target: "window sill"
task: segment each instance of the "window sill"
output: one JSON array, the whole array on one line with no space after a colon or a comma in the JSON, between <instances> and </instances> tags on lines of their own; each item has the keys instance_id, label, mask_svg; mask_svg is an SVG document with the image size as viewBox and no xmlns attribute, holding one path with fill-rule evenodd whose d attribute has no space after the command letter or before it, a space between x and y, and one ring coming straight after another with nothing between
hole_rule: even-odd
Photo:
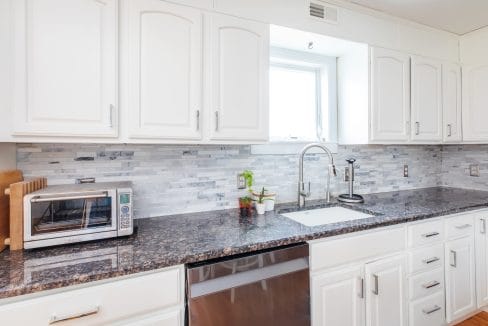
<instances>
[{"instance_id":1,"label":"window sill","mask_svg":"<svg viewBox=\"0 0 488 326\"><path fill-rule=\"evenodd\" d=\"M273 141L266 144L251 145L251 155L298 155L304 146L313 142L314 141ZM323 143L334 155L338 152L338 143ZM314 148L309 151L309 153L323 153L322 149Z\"/></svg>"}]
</instances>

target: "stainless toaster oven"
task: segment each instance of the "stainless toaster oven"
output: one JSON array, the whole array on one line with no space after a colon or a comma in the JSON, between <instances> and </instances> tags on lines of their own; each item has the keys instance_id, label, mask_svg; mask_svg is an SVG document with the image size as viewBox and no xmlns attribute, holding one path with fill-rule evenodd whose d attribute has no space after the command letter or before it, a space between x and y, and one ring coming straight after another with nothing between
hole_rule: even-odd
<instances>
[{"instance_id":1,"label":"stainless toaster oven","mask_svg":"<svg viewBox=\"0 0 488 326\"><path fill-rule=\"evenodd\" d=\"M28 249L70 243L129 235L133 233L132 191L130 182L108 182L106 183L95 183L49 186L41 190L29 194L24 197L24 247Z\"/></svg>"}]
</instances>

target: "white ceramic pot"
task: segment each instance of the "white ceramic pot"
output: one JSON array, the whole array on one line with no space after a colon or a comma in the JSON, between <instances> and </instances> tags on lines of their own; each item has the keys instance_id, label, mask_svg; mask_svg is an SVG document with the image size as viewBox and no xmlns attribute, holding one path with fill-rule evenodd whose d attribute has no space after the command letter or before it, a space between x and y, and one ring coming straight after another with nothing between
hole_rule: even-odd
<instances>
[{"instance_id":1,"label":"white ceramic pot","mask_svg":"<svg viewBox=\"0 0 488 326\"><path fill-rule=\"evenodd\" d=\"M265 206L265 210L268 211L272 211L274 210L275 200L275 195L268 197L264 200Z\"/></svg>"},{"instance_id":2,"label":"white ceramic pot","mask_svg":"<svg viewBox=\"0 0 488 326\"><path fill-rule=\"evenodd\" d=\"M265 213L265 209L266 205L263 201L263 203L257 203L257 201L255 205L256 207L257 214L261 215Z\"/></svg>"}]
</instances>

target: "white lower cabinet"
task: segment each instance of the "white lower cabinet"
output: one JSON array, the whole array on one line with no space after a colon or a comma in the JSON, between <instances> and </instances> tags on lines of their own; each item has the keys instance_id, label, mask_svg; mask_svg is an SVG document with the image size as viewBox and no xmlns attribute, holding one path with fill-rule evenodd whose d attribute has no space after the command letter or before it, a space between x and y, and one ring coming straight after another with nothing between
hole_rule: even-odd
<instances>
[{"instance_id":1,"label":"white lower cabinet","mask_svg":"<svg viewBox=\"0 0 488 326\"><path fill-rule=\"evenodd\" d=\"M487 224L486 226L487 221L486 217L481 216L475 220L476 226L476 233L475 237L476 265L477 307L480 308L484 306L488 305L488 247Z\"/></svg>"},{"instance_id":2,"label":"white lower cabinet","mask_svg":"<svg viewBox=\"0 0 488 326\"><path fill-rule=\"evenodd\" d=\"M374 262L352 266L312 276L311 296L312 300L312 325L317 326L388 326L395 325L402 326L407 325L407 305L406 266L404 254L383 259Z\"/></svg>"},{"instance_id":3,"label":"white lower cabinet","mask_svg":"<svg viewBox=\"0 0 488 326\"><path fill-rule=\"evenodd\" d=\"M448 322L461 318L476 309L475 276L475 265L474 242L473 237L471 236L446 242L445 250L446 288L446 316Z\"/></svg>"},{"instance_id":4,"label":"white lower cabinet","mask_svg":"<svg viewBox=\"0 0 488 326\"><path fill-rule=\"evenodd\" d=\"M183 326L182 312L184 308L184 275L182 265L148 274L119 279L105 283L65 290L36 297L19 300L15 302L2 304L0 300L0 319L2 325L28 325L32 326L45 325L56 323L74 325L148 325Z\"/></svg>"},{"instance_id":5,"label":"white lower cabinet","mask_svg":"<svg viewBox=\"0 0 488 326\"><path fill-rule=\"evenodd\" d=\"M423 222L414 222L402 226L382 228L371 232L365 232L310 242L311 298L312 326L437 326L454 325L469 317L479 309L485 309L488 305L488 208L475 211L455 214Z\"/></svg>"},{"instance_id":6,"label":"white lower cabinet","mask_svg":"<svg viewBox=\"0 0 488 326\"><path fill-rule=\"evenodd\" d=\"M363 326L365 322L364 265L357 265L334 271L324 273L316 276L312 276L311 283L312 311L312 325L318 325L351 326Z\"/></svg>"},{"instance_id":7,"label":"white lower cabinet","mask_svg":"<svg viewBox=\"0 0 488 326\"><path fill-rule=\"evenodd\" d=\"M402 326L407 326L407 305L406 266L404 254L366 264L365 269L366 291L366 326L389 326L393 325Z\"/></svg>"}]
</instances>

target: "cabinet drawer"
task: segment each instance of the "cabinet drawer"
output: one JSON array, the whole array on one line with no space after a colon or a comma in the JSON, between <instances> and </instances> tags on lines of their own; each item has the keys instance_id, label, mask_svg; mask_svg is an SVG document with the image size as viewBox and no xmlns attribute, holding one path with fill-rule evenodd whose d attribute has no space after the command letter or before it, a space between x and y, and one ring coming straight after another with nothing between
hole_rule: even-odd
<instances>
[{"instance_id":1,"label":"cabinet drawer","mask_svg":"<svg viewBox=\"0 0 488 326\"><path fill-rule=\"evenodd\" d=\"M421 271L426 271L435 269L443 266L444 257L444 253L443 244L433 246L429 247L410 251L408 254L409 260L409 273L415 273Z\"/></svg>"},{"instance_id":2,"label":"cabinet drawer","mask_svg":"<svg viewBox=\"0 0 488 326\"><path fill-rule=\"evenodd\" d=\"M402 250L406 247L405 234L405 228L401 227L354 236L346 237L338 239L315 242L311 242L310 251L310 270L314 271L339 265L372 257L377 257L385 254L397 252Z\"/></svg>"},{"instance_id":3,"label":"cabinet drawer","mask_svg":"<svg viewBox=\"0 0 488 326\"><path fill-rule=\"evenodd\" d=\"M444 237L444 227L443 220L437 220L435 221L422 223L408 226L407 232L408 236L408 247L416 247L424 245L437 243L442 241Z\"/></svg>"},{"instance_id":4,"label":"cabinet drawer","mask_svg":"<svg viewBox=\"0 0 488 326\"><path fill-rule=\"evenodd\" d=\"M444 292L439 293L434 295L423 299L418 300L410 304L410 326L438 326L445 325L445 317Z\"/></svg>"},{"instance_id":5,"label":"cabinet drawer","mask_svg":"<svg viewBox=\"0 0 488 326\"><path fill-rule=\"evenodd\" d=\"M156 312L173 306L182 305L183 301L182 280L182 270L178 268L145 275L119 280L112 282L54 294L49 294L45 296L21 301L0 306L0 320L7 325L47 325L52 322L73 318L68 325L103 325L140 315Z\"/></svg>"},{"instance_id":6,"label":"cabinet drawer","mask_svg":"<svg viewBox=\"0 0 488 326\"><path fill-rule=\"evenodd\" d=\"M409 278L409 295L411 300L414 300L429 296L444 289L444 272L443 268L439 268L439 269L432 271L427 272L416 275Z\"/></svg>"},{"instance_id":7,"label":"cabinet drawer","mask_svg":"<svg viewBox=\"0 0 488 326\"><path fill-rule=\"evenodd\" d=\"M474 215L470 214L471 215L463 215L447 219L446 222L446 233L448 238L452 239L474 234Z\"/></svg>"}]
</instances>

